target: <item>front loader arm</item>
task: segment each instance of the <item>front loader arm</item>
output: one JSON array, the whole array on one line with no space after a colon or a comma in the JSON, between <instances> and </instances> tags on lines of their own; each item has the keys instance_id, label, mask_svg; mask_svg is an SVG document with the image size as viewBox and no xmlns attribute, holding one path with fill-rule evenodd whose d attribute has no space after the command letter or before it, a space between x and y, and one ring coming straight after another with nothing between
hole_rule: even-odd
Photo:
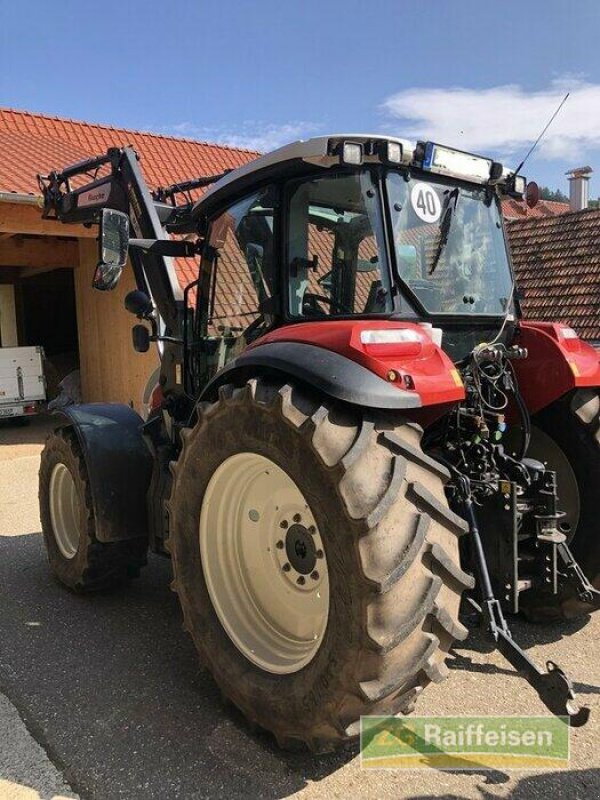
<instances>
[{"instance_id":1,"label":"front loader arm","mask_svg":"<svg viewBox=\"0 0 600 800\"><path fill-rule=\"evenodd\" d=\"M130 147L109 149L105 155L92 158L39 178L44 200L43 217L55 218L64 223L98 224L102 208L114 209L128 214L131 228L140 239L153 240L167 239L152 196L141 172L136 152ZM171 258L149 251L132 248L130 254L137 288L150 295L165 326L164 336L178 340L182 340L184 312L183 296ZM183 391L181 382L182 344L165 340L161 371L161 381L165 395ZM83 177L89 180L73 189L72 182Z\"/></svg>"}]
</instances>

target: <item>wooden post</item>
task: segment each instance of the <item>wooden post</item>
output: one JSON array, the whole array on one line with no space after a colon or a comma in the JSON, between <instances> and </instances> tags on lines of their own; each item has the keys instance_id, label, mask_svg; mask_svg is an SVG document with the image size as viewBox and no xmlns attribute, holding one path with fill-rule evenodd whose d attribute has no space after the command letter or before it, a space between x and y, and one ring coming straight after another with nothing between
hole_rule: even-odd
<instances>
[{"instance_id":1,"label":"wooden post","mask_svg":"<svg viewBox=\"0 0 600 800\"><path fill-rule=\"evenodd\" d=\"M150 376L160 361L154 345L146 354L135 353L131 341L131 328L138 321L124 309L124 296L135 287L132 268L128 264L116 289L109 292L101 292L92 288L92 280L97 260L97 251L95 242L83 239L79 244L80 261L75 271L75 283L82 389L84 402L119 402L133 405L140 412L143 391Z\"/></svg>"},{"instance_id":2,"label":"wooden post","mask_svg":"<svg viewBox=\"0 0 600 800\"><path fill-rule=\"evenodd\" d=\"M12 284L0 284L0 347L13 347L18 346L18 341L14 287Z\"/></svg>"}]
</instances>

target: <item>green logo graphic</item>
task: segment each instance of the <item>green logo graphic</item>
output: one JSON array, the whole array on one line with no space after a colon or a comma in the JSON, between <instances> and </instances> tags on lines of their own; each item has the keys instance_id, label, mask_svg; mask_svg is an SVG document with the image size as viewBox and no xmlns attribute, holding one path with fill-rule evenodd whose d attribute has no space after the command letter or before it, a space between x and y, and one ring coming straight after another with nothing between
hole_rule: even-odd
<instances>
[{"instance_id":1,"label":"green logo graphic","mask_svg":"<svg viewBox=\"0 0 600 800\"><path fill-rule=\"evenodd\" d=\"M449 717L414 717L402 718L379 716L361 717L361 764L363 768L378 769L394 768L479 769L483 768L494 769L556 769L569 767L570 728L566 717L461 716Z\"/></svg>"}]
</instances>

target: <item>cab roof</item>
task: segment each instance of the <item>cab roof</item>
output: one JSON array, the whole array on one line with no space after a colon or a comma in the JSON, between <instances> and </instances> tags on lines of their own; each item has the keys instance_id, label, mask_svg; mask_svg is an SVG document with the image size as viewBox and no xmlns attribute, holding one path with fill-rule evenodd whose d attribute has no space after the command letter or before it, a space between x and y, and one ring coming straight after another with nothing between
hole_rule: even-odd
<instances>
[{"instance_id":1,"label":"cab roof","mask_svg":"<svg viewBox=\"0 0 600 800\"><path fill-rule=\"evenodd\" d=\"M300 175L311 167L327 169L337 165L359 166L365 164L381 164L397 167L410 165L432 174L439 174L480 185L499 184L514 197L516 174L489 158L427 141L412 142L402 138L372 134L347 133L316 137L291 143L251 161L231 171L211 185L192 209L192 219L196 220L205 216L223 204L251 189L261 182L283 177ZM525 183L517 193L521 196L525 189Z\"/></svg>"},{"instance_id":2,"label":"cab roof","mask_svg":"<svg viewBox=\"0 0 600 800\"><path fill-rule=\"evenodd\" d=\"M325 168L329 168L340 163L340 156L335 150L342 142L360 143L365 150L364 163L378 163L381 159L375 154L369 154L368 149L373 150L380 143L394 142L402 147L402 163L411 163L416 144L405 139L375 134L348 134L335 134L296 141L281 147L231 171L209 187L194 207L193 215L198 216L221 199L231 195L260 179L269 175L279 174L283 165L304 164Z\"/></svg>"}]
</instances>

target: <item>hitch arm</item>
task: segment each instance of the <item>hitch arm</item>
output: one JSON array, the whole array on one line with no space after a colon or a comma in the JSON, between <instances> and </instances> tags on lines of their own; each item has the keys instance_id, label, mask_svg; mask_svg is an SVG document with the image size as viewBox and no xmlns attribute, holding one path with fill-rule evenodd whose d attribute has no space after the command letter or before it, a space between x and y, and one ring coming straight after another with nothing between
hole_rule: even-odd
<instances>
[{"instance_id":1,"label":"hitch arm","mask_svg":"<svg viewBox=\"0 0 600 800\"><path fill-rule=\"evenodd\" d=\"M546 664L547 672L542 671L527 655L505 630L499 630L496 642L498 649L512 666L532 685L548 709L557 716L568 716L570 725L574 727L581 727L587 723L590 715L589 707L579 705L571 680L553 661L549 660Z\"/></svg>"},{"instance_id":2,"label":"hitch arm","mask_svg":"<svg viewBox=\"0 0 600 800\"><path fill-rule=\"evenodd\" d=\"M572 727L580 727L586 724L590 715L590 708L579 705L571 681L565 673L552 660L546 663L547 672L543 671L533 662L512 637L497 600L493 608L483 608L472 598L466 598L472 606L488 623L488 632L499 650L506 659L527 681L536 691L548 709L557 716L567 716Z\"/></svg>"},{"instance_id":3,"label":"hitch arm","mask_svg":"<svg viewBox=\"0 0 600 800\"><path fill-rule=\"evenodd\" d=\"M592 606L592 610L600 609L600 591L593 586L573 556L565 541L557 544L557 549L565 568L567 577L575 586L580 601Z\"/></svg>"},{"instance_id":4,"label":"hitch arm","mask_svg":"<svg viewBox=\"0 0 600 800\"><path fill-rule=\"evenodd\" d=\"M482 607L471 598L466 598L485 621L488 634L504 657L528 682L536 691L548 709L555 715L568 717L572 726L579 727L586 724L590 715L589 708L579 705L571 682L567 675L552 661L547 662L547 673L540 669L513 639L499 602L494 596L484 551L478 527L473 502L465 484L464 505L467 516L479 580L482 602Z\"/></svg>"}]
</instances>

